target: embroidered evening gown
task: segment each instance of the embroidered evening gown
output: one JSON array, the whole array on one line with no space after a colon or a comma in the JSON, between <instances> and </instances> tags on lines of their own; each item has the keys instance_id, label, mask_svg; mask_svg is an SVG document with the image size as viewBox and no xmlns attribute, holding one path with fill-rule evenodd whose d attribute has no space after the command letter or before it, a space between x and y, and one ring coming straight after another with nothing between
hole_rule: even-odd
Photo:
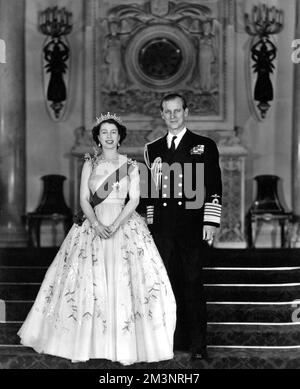
<instances>
[{"instance_id":1,"label":"embroidered evening gown","mask_svg":"<svg viewBox=\"0 0 300 389\"><path fill-rule=\"evenodd\" d=\"M171 359L173 355L173 337L176 321L176 306L173 292L164 265L145 222L135 210L110 239L102 239L97 235L87 219L80 226L74 223L46 274L34 304L18 333L23 345L32 347L38 352L67 358L73 361L85 361L91 358L101 358L119 362L125 365L143 361L148 362ZM94 208L97 217L104 225L110 225L122 211L128 192L130 200L139 196L139 176L137 164L122 156L120 160L130 165L129 173L113 186L112 190L104 200ZM90 158L93 167L89 180L90 193L95 193L103 181L118 168L109 162L93 163Z\"/></svg>"}]
</instances>

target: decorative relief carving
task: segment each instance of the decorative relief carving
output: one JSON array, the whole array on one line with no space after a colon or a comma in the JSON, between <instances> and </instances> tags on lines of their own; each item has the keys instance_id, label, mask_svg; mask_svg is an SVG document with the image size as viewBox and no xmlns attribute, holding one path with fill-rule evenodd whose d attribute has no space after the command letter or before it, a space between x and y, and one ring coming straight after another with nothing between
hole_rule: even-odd
<instances>
[{"instance_id":1,"label":"decorative relief carving","mask_svg":"<svg viewBox=\"0 0 300 389\"><path fill-rule=\"evenodd\" d=\"M122 48L122 44L117 32L113 31L108 38L106 42L106 46L104 50L105 72L104 71L103 85L106 89L110 89L112 91L116 91L122 89L126 87L125 76L123 71L122 60L122 54L121 56ZM111 27L118 25L114 23L115 24L111 24Z\"/></svg>"},{"instance_id":2,"label":"decorative relief carving","mask_svg":"<svg viewBox=\"0 0 300 389\"><path fill-rule=\"evenodd\" d=\"M244 158L236 156L232 157L225 156L220 158L221 168L222 168L223 186L223 196L222 219L220 232L218 238L219 242L245 242L244 233L244 200L242 191L243 181Z\"/></svg>"},{"instance_id":3,"label":"decorative relief carving","mask_svg":"<svg viewBox=\"0 0 300 389\"><path fill-rule=\"evenodd\" d=\"M169 10L169 3L166 1L156 0L152 0L150 4L151 8L151 13L156 16L161 17L163 17L168 14Z\"/></svg>"},{"instance_id":4,"label":"decorative relief carving","mask_svg":"<svg viewBox=\"0 0 300 389\"><path fill-rule=\"evenodd\" d=\"M199 63L199 86L201 90L205 92L209 92L214 89L218 91L218 60L218 49L214 35L212 32L212 21L208 21L203 23L203 33L199 39L198 59Z\"/></svg>"},{"instance_id":5,"label":"decorative relief carving","mask_svg":"<svg viewBox=\"0 0 300 389\"><path fill-rule=\"evenodd\" d=\"M232 131L219 133L220 137L217 143L220 147L224 146L231 147L238 146L242 146L241 141L242 131L243 131L241 127L235 126L234 130Z\"/></svg>"},{"instance_id":6,"label":"decorative relief carving","mask_svg":"<svg viewBox=\"0 0 300 389\"><path fill-rule=\"evenodd\" d=\"M147 130L140 130L136 131L127 131L127 135L126 138L122 144L122 146L137 147L141 147L147 138L149 134L149 131Z\"/></svg>"},{"instance_id":7,"label":"decorative relief carving","mask_svg":"<svg viewBox=\"0 0 300 389\"><path fill-rule=\"evenodd\" d=\"M226 39L226 33L221 33L224 29L222 24L224 18L221 12L222 7L207 3L200 4L192 2L179 3L175 2L148 1L144 2L119 5L106 10L104 17L99 20L98 27L101 31L98 35L103 37L104 54L99 69L99 77L101 92L101 102L104 110L112 110L116 109L123 114L136 113L149 116L159 116L158 104L161 98L168 91L175 90L184 94L191 105L191 110L194 115L201 117L221 117L224 112L224 83L226 70L223 50Z\"/></svg>"},{"instance_id":8,"label":"decorative relief carving","mask_svg":"<svg viewBox=\"0 0 300 389\"><path fill-rule=\"evenodd\" d=\"M136 89L137 90L129 90L125 92L102 92L102 103L104 107L104 111L108 110L109 106L111 111L117 111L123 114L133 113L138 113L144 115L159 116L159 103L161 99L165 94L165 92L158 92L144 91ZM216 94L208 95L197 94L191 91L183 90L177 88L176 92L183 94L187 99L190 108L194 115L217 115L220 100L220 96Z\"/></svg>"},{"instance_id":9,"label":"decorative relief carving","mask_svg":"<svg viewBox=\"0 0 300 389\"><path fill-rule=\"evenodd\" d=\"M165 125L163 122L162 118L154 118L154 119L150 121L146 127L147 131L148 129L148 134L146 140L146 141L150 142L159 138L160 137L164 136L166 132Z\"/></svg>"}]
</instances>

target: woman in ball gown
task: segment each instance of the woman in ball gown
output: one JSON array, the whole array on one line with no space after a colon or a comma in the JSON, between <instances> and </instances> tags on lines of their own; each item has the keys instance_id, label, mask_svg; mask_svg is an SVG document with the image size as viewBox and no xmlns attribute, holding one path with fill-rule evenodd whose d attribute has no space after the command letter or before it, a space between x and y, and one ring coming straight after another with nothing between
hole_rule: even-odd
<instances>
[{"instance_id":1,"label":"woman in ball gown","mask_svg":"<svg viewBox=\"0 0 300 389\"><path fill-rule=\"evenodd\" d=\"M85 216L85 220L72 226L47 272L33 306L18 333L23 345L32 347L38 352L67 358L75 362L88 360L92 358L106 359L119 362L126 365L138 362L150 362L173 359L173 337L176 321L176 305L173 293L164 265L144 220L135 210L139 202L140 193L138 164L117 151L126 134L126 128L117 116L109 113L98 118L93 130L93 138L102 150L100 155L86 155L82 171L80 189L80 204ZM129 200L125 203L127 195Z\"/></svg>"}]
</instances>

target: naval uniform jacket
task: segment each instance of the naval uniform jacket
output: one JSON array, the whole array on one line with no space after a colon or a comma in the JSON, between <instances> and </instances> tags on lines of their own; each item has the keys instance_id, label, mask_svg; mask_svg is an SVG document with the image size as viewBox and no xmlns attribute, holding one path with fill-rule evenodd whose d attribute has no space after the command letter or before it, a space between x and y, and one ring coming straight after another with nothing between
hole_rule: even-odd
<instances>
[{"instance_id":1,"label":"naval uniform jacket","mask_svg":"<svg viewBox=\"0 0 300 389\"><path fill-rule=\"evenodd\" d=\"M167 141L167 135L145 145L145 162L150 169L153 164L160 157L162 165L158 176L154 174L150 175L151 179L148 190L148 198L146 202L148 224L152 233L165 236L185 239L189 244L196 245L202 240L203 225L220 226L222 195L221 171L219 165L219 154L215 142L209 138L201 136L187 130L173 154L168 148ZM187 202L196 200L186 196L186 187L192 185L192 190L197 190L200 199L200 191L204 195L202 203L197 209L187 209ZM200 179L199 173L196 169L196 165L201 163L204 174L203 180ZM177 167L174 174L167 166L175 163ZM155 176L159 183L159 187L155 186L154 182ZM186 163L190 167L185 170Z\"/></svg>"}]
</instances>

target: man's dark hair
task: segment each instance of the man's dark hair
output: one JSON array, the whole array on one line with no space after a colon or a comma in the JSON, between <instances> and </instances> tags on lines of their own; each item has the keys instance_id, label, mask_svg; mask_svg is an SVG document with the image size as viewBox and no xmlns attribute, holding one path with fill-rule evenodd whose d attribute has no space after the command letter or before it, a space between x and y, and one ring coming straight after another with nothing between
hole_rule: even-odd
<instances>
[{"instance_id":1,"label":"man's dark hair","mask_svg":"<svg viewBox=\"0 0 300 389\"><path fill-rule=\"evenodd\" d=\"M162 99L160 103L160 110L163 111L163 103L168 101L176 99L176 98L180 98L182 102L183 109L185 110L187 107L187 103L185 98L181 95L177 93L171 93L166 95L165 95Z\"/></svg>"}]
</instances>

